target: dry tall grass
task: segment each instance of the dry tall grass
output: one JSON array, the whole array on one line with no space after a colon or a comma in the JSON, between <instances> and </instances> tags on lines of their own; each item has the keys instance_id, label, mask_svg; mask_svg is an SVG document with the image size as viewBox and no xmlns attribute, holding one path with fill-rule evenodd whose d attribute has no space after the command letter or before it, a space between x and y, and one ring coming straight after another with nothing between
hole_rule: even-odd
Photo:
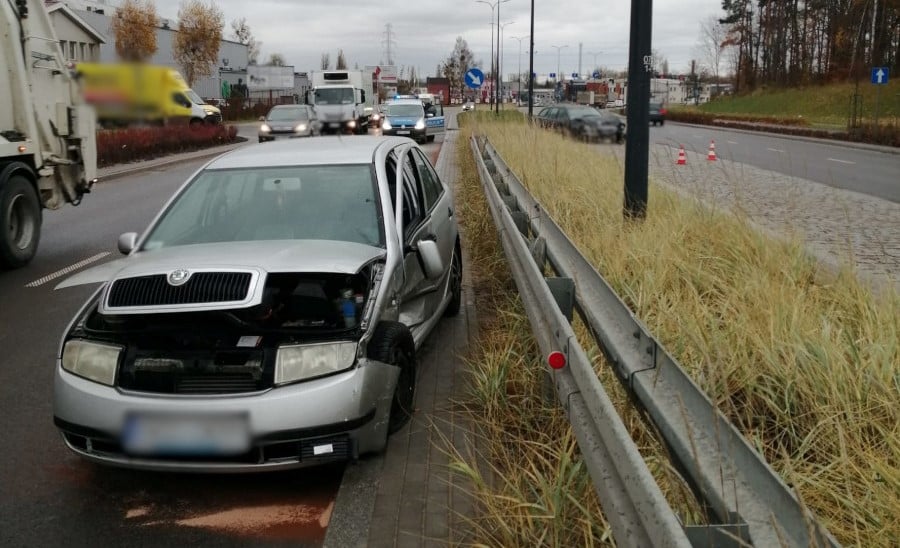
<instances>
[{"instance_id":1,"label":"dry tall grass","mask_svg":"<svg viewBox=\"0 0 900 548\"><path fill-rule=\"evenodd\" d=\"M651 184L647 221L633 225L622 222L622 176L620 164L588 147L522 124L475 122L474 130L487 134L514 171L638 315L771 464L844 545L893 546L900 537L900 522L895 517L900 506L900 296L891 290L876 297L848 271L836 277L818 269L799 242L783 243L761 235L740 218L717 212L696 201L686 200ZM538 367L527 358L527 347L504 347L503 327L519 331L526 326L502 323L493 335L501 350L496 362L485 356L477 369L502 387L481 395L489 418L500 417L500 426L488 426L504 448L516 433L504 408L515 393L521 400L537 396L515 390L526 381L510 380L509 375ZM459 139L463 180L474 176L466 139ZM471 209L479 198L464 190L460 195ZM481 238L497 238L486 231L468 237L470 247ZM496 450L500 460L513 458L516 451ZM518 487L525 499L514 504L533 504L524 486ZM664 460L642 448L651 463ZM558 421L545 425L549 428L567 429ZM598 521L596 531L605 531L605 524ZM531 445L518 441L520 452Z\"/></svg>"}]
</instances>

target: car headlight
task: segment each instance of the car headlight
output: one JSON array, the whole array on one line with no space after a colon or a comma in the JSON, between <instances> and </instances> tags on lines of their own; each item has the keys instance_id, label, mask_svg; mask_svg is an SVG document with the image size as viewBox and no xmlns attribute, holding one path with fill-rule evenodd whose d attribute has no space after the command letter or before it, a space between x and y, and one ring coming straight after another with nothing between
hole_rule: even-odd
<instances>
[{"instance_id":1,"label":"car headlight","mask_svg":"<svg viewBox=\"0 0 900 548\"><path fill-rule=\"evenodd\" d=\"M392 127L388 119L385 119L382 125L382 129L385 130L390 130L393 128Z\"/></svg>"},{"instance_id":2,"label":"car headlight","mask_svg":"<svg viewBox=\"0 0 900 548\"><path fill-rule=\"evenodd\" d=\"M271 132L271 127L264 123L260 127L260 131L264 133L268 133Z\"/></svg>"},{"instance_id":3,"label":"car headlight","mask_svg":"<svg viewBox=\"0 0 900 548\"><path fill-rule=\"evenodd\" d=\"M295 131L299 132L306 131L307 127L307 125L303 123L300 123L302 124L298 124L295 128Z\"/></svg>"},{"instance_id":4,"label":"car headlight","mask_svg":"<svg viewBox=\"0 0 900 548\"><path fill-rule=\"evenodd\" d=\"M347 122L347 126L350 128L355 128L356 126L356 121L352 120Z\"/></svg>"},{"instance_id":5,"label":"car headlight","mask_svg":"<svg viewBox=\"0 0 900 548\"><path fill-rule=\"evenodd\" d=\"M206 115L211 116L215 114L216 114L216 112L212 110L206 110L205 108L204 113L205 111Z\"/></svg>"},{"instance_id":6,"label":"car headlight","mask_svg":"<svg viewBox=\"0 0 900 548\"><path fill-rule=\"evenodd\" d=\"M426 125L424 119L419 119L416 123L414 127L416 128L414 129L420 130L425 129Z\"/></svg>"},{"instance_id":7,"label":"car headlight","mask_svg":"<svg viewBox=\"0 0 900 548\"><path fill-rule=\"evenodd\" d=\"M275 385L285 384L337 372L351 367L354 363L357 350L357 342L336 342L320 344L282 346L277 350L274 378Z\"/></svg>"},{"instance_id":8,"label":"car headlight","mask_svg":"<svg viewBox=\"0 0 900 548\"><path fill-rule=\"evenodd\" d=\"M74 374L105 385L113 386L115 379L120 354L124 349L120 346L91 342L84 340L74 339L66 342L63 349L62 362L62 368Z\"/></svg>"}]
</instances>

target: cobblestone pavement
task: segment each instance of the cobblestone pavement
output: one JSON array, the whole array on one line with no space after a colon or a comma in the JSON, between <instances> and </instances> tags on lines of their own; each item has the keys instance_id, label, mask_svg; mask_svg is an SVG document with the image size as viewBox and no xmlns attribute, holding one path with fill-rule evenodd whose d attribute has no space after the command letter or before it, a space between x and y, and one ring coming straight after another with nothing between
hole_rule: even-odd
<instances>
[{"instance_id":1,"label":"cobblestone pavement","mask_svg":"<svg viewBox=\"0 0 900 548\"><path fill-rule=\"evenodd\" d=\"M761 229L776 236L801 238L812 255L833 268L851 264L860 277L876 286L891 285L900 290L900 204L736 162L719 160L712 162L707 160L706 152L686 151L687 165L676 165L678 150L664 145L652 145L649 164L651 178L664 185L723 209L740 212ZM624 162L624 147L614 147L615 154Z\"/></svg>"}]
</instances>

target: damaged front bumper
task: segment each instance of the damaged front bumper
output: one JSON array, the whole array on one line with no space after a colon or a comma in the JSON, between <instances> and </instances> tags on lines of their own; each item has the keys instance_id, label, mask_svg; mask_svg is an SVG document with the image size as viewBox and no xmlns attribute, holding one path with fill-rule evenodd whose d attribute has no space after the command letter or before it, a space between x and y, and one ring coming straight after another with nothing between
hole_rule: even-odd
<instances>
[{"instance_id":1,"label":"damaged front bumper","mask_svg":"<svg viewBox=\"0 0 900 548\"><path fill-rule=\"evenodd\" d=\"M386 441L391 399L400 369L377 361L361 359L355 368L329 376L253 393L207 396L164 395L126 391L92 382L67 372L57 363L55 378L54 420L69 448L86 459L102 464L147 470L220 473L266 471L305 467L336 461L356 459L360 454L383 450ZM220 431L223 417L233 421L236 430L227 433L246 437L246 445L237 450L233 444L219 446L206 439L205 421L217 422ZM144 439L140 451L133 450L134 424L155 424L149 445Z\"/></svg>"}]
</instances>

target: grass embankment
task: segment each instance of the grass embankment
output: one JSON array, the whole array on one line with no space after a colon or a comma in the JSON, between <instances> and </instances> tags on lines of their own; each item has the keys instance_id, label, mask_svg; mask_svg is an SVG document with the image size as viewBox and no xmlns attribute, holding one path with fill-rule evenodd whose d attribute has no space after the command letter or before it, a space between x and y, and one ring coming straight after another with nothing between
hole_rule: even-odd
<instances>
[{"instance_id":1,"label":"grass embankment","mask_svg":"<svg viewBox=\"0 0 900 548\"><path fill-rule=\"evenodd\" d=\"M538 370L541 366L522 310L508 293L514 293L477 180L467 138L473 129L488 134L507 162L633 310L842 543L859 546L890 546L900 535L896 512L900 505L900 306L900 296L892 292L877 298L848 271L836 278L819 269L798 243L778 242L757 233L744 221L651 185L648 219L633 227L622 224L622 170L616 161L588 147L521 124L491 122L481 114L471 118L459 141L461 174L460 203L465 204L466 241L479 287L478 310L485 324L478 355L471 357L473 386L472 411L484 431L484 459L491 463L493 481L481 480L472 463L460 460L455 467L474 478L482 508L475 535L490 544L575 546L603 543L609 535L562 413L541 402ZM701 519L648 429L638 421L597 352L597 369L672 505L689 522Z\"/></svg>"},{"instance_id":2,"label":"grass embankment","mask_svg":"<svg viewBox=\"0 0 900 548\"><path fill-rule=\"evenodd\" d=\"M700 112L756 116L785 119L800 118L815 126L838 128L846 127L849 116L851 98L855 91L855 84L845 83L789 89L764 89L745 95L723 97L714 101L696 107ZM900 115L900 82L895 79L884 85L878 86L866 81L859 83L859 92L862 96L861 102L862 116L865 121L874 121L876 102L876 96L880 93L878 102L880 123L896 123Z\"/></svg>"}]
</instances>

